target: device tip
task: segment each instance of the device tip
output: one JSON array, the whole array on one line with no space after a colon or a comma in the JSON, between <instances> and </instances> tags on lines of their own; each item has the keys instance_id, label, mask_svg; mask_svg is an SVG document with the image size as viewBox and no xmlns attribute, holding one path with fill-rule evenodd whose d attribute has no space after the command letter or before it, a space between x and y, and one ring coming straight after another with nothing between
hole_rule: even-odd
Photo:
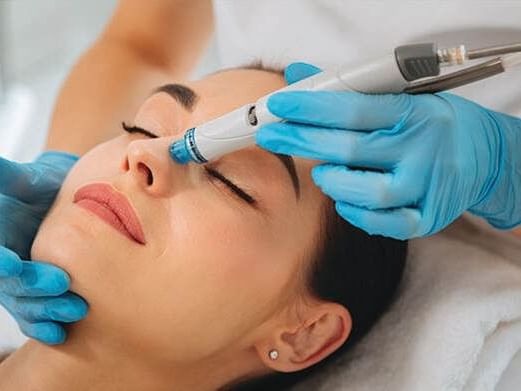
<instances>
[{"instance_id":1,"label":"device tip","mask_svg":"<svg viewBox=\"0 0 521 391\"><path fill-rule=\"evenodd\" d=\"M192 159L190 154L186 146L184 139L181 139L174 142L170 145L170 155L174 161L180 164L185 164L189 163Z\"/></svg>"}]
</instances>

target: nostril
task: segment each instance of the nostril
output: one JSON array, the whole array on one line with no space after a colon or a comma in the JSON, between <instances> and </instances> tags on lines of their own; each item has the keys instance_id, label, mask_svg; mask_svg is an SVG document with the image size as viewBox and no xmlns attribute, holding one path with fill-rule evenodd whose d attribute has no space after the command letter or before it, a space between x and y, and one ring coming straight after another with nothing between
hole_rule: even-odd
<instances>
[{"instance_id":1,"label":"nostril","mask_svg":"<svg viewBox=\"0 0 521 391\"><path fill-rule=\"evenodd\" d=\"M152 172L144 163L140 162L137 166L139 172L142 172L147 178L147 182L148 186L151 186L153 184L154 180Z\"/></svg>"}]
</instances>

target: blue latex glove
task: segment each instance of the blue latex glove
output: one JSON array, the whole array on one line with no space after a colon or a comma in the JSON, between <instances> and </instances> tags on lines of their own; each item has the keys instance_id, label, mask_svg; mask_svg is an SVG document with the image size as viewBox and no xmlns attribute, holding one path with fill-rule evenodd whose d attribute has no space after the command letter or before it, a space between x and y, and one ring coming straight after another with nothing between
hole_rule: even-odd
<instances>
[{"instance_id":1,"label":"blue latex glove","mask_svg":"<svg viewBox=\"0 0 521 391\"><path fill-rule=\"evenodd\" d=\"M370 95L352 92L298 91L274 94L268 101L268 108L275 115L288 121L264 126L257 132L257 144L273 152L326 161L312 170L313 180L324 192L335 200L338 213L352 224L370 233L405 239L433 234L445 227L467 210L486 219L496 228L509 229L521 223L521 119L489 110L463 98L447 93L417 95L399 94ZM319 72L318 68L297 62L286 69L286 79L291 83Z\"/></svg>"},{"instance_id":2,"label":"blue latex glove","mask_svg":"<svg viewBox=\"0 0 521 391\"><path fill-rule=\"evenodd\" d=\"M76 156L59 152L45 152L34 163L20 164L0 158L0 304L5 307L16 320L25 335L49 344L62 343L65 339L65 331L58 322L72 322L83 318L87 311L87 305L80 297L68 291L70 281L68 275L60 268L45 263L28 261L33 240L40 224L52 203L68 171L77 160Z\"/></svg>"}]
</instances>

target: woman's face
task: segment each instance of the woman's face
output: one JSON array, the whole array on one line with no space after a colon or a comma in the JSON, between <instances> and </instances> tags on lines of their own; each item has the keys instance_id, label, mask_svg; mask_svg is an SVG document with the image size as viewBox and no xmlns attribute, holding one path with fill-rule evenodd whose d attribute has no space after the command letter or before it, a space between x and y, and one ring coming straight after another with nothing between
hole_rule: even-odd
<instances>
[{"instance_id":1,"label":"woman's face","mask_svg":"<svg viewBox=\"0 0 521 391\"><path fill-rule=\"evenodd\" d=\"M186 96L173 97L167 92L155 93L141 106L132 125L146 129L160 137L152 138L138 133L122 135L96 147L81 158L67 177L54 206L42 225L32 249L32 258L57 264L71 275L73 290L90 303L90 313L86 320L105 335L112 335L124 349L139 349L140 354L163 355L162 359L190 361L220 353L232 347L248 349L291 303L301 282L303 263L308 262L317 243L324 197L311 182L310 169L316 162L294 159L299 184L297 192L284 160L255 146L228 155L206 167L201 165L178 165L169 157L168 146L188 129L234 109L284 85L281 75L257 70L233 70L212 75L202 80L186 84L198 95L192 107L185 108ZM141 244L125 235L74 200L77 189L92 183L108 184L128 199L140 222L146 243ZM242 198L216 175L215 171L234 183L255 200ZM181 89L170 86L169 91Z\"/></svg>"}]
</instances>

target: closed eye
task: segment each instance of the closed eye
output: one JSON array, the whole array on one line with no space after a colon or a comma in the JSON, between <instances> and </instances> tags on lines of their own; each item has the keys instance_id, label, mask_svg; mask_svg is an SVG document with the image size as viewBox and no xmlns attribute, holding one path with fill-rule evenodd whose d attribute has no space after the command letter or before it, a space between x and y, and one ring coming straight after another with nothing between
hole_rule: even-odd
<instances>
[{"instance_id":1,"label":"closed eye","mask_svg":"<svg viewBox=\"0 0 521 391\"><path fill-rule=\"evenodd\" d=\"M251 205L256 205L256 199L242 189L219 172L211 167L205 166L205 169L207 173L211 178L219 180L221 182L229 188L229 190L246 202Z\"/></svg>"},{"instance_id":2,"label":"closed eye","mask_svg":"<svg viewBox=\"0 0 521 391\"><path fill-rule=\"evenodd\" d=\"M150 138L158 138L159 136L147 130L140 127L127 125L125 122L122 122L121 125L124 130L128 133L132 134L135 133L139 133L144 135Z\"/></svg>"}]
</instances>

